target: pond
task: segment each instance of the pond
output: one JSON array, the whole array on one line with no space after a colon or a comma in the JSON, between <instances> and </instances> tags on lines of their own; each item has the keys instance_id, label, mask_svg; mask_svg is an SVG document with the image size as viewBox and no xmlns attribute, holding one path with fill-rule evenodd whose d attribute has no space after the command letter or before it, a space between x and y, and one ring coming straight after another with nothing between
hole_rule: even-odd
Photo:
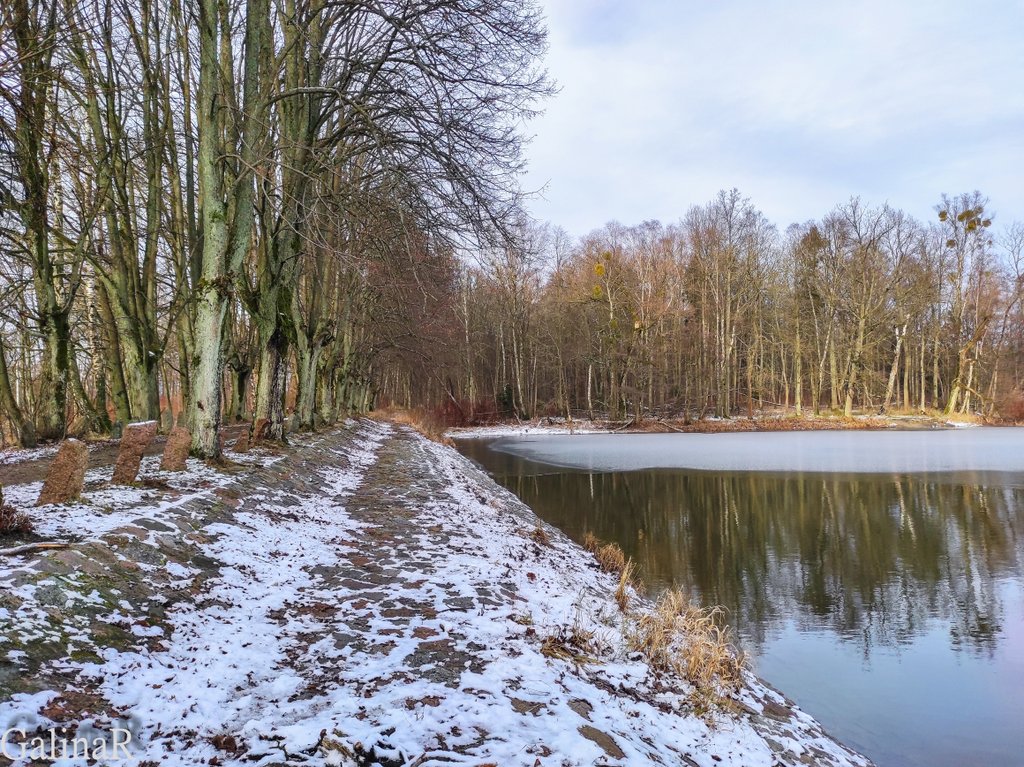
<instances>
[{"instance_id":1,"label":"pond","mask_svg":"<svg viewBox=\"0 0 1024 767\"><path fill-rule=\"evenodd\" d=\"M757 674L795 700L842 741L871 757L881 767L1018 767L1024 763L1024 428L904 432L818 432L508 437L495 440L459 440L459 447L543 517L579 542L586 531L618 544L637 562L652 596L669 585L681 586L704 605L722 604Z\"/></svg>"}]
</instances>

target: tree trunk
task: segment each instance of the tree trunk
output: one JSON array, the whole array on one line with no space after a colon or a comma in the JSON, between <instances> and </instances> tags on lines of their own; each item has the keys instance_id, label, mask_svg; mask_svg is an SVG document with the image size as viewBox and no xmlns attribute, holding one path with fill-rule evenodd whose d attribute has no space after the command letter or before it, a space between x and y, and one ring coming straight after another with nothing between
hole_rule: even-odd
<instances>
[{"instance_id":1,"label":"tree trunk","mask_svg":"<svg viewBox=\"0 0 1024 767\"><path fill-rule=\"evenodd\" d=\"M222 418L222 382L225 360L225 330L231 290L250 244L253 223L252 172L264 126L259 88L268 11L267 0L248 0L245 17L245 45L243 71L242 126L239 132L240 151L238 173L233 186L232 227L229 227L226 182L227 164L235 148L225 146L225 78L230 82L230 36L219 37L219 23L223 0L198 0L198 28L200 59L198 114L199 149L196 162L200 186L202 233L199 279L193 289L195 310L191 397L185 414L192 434L192 452L200 457L217 458L220 454L219 434ZM222 56L228 60L228 69L222 69Z\"/></svg>"},{"instance_id":2,"label":"tree trunk","mask_svg":"<svg viewBox=\"0 0 1024 767\"><path fill-rule=\"evenodd\" d=\"M17 431L20 446L24 448L34 448L37 443L35 426L30 418L26 416L18 404L11 382L7 365L5 353L0 338L0 408L14 424Z\"/></svg>"},{"instance_id":3,"label":"tree trunk","mask_svg":"<svg viewBox=\"0 0 1024 767\"><path fill-rule=\"evenodd\" d=\"M859 318L855 346L848 365L849 374L846 384L846 395L844 405L844 417L852 417L854 394L857 383L857 377L861 367L865 340L867 315L862 311Z\"/></svg>"},{"instance_id":4,"label":"tree trunk","mask_svg":"<svg viewBox=\"0 0 1024 767\"><path fill-rule=\"evenodd\" d=\"M199 101L197 121L199 136L197 163L201 197L200 212L202 227L201 268L200 279L195 288L195 313L191 398L186 412L192 439L192 452L202 458L216 458L220 456L219 432L221 424L222 375L224 367L223 333L227 308L229 232L223 186L223 99L218 27L220 4L217 0L198 0L198 17L200 52Z\"/></svg>"},{"instance_id":5,"label":"tree trunk","mask_svg":"<svg viewBox=\"0 0 1024 767\"><path fill-rule=\"evenodd\" d=\"M907 327L906 321L902 326L896 329L896 342L894 354L890 369L883 406L883 410L888 411L895 388L898 374L903 342Z\"/></svg>"},{"instance_id":6,"label":"tree trunk","mask_svg":"<svg viewBox=\"0 0 1024 767\"><path fill-rule=\"evenodd\" d=\"M265 419L268 423L268 431L266 435L269 439L280 441L284 440L284 398L286 383L286 356L288 352L288 344L281 327L277 326L261 345L259 363L259 375L256 393L255 419Z\"/></svg>"},{"instance_id":7,"label":"tree trunk","mask_svg":"<svg viewBox=\"0 0 1024 767\"><path fill-rule=\"evenodd\" d=\"M801 333L798 321L794 357L795 401L795 409L797 417L802 415L803 385L802 358Z\"/></svg>"}]
</instances>

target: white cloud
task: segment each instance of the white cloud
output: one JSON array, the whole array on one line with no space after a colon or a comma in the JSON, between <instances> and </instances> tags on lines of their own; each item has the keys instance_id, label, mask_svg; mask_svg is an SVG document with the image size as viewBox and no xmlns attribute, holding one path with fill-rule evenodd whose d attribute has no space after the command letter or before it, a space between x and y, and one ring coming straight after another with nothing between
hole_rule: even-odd
<instances>
[{"instance_id":1,"label":"white cloud","mask_svg":"<svg viewBox=\"0 0 1024 767\"><path fill-rule=\"evenodd\" d=\"M1024 84L1016 35L1024 25L1024 2L881 2L708 2L546 0L551 34L550 70L563 89L535 124L528 187L549 183L545 198L534 203L534 212L580 234L613 218L632 223L648 218L674 219L721 188L737 186L780 225L819 216L854 193L898 205L919 216L928 216L940 193L982 189L1006 219L1024 208L1020 139L1024 123Z\"/></svg>"}]
</instances>

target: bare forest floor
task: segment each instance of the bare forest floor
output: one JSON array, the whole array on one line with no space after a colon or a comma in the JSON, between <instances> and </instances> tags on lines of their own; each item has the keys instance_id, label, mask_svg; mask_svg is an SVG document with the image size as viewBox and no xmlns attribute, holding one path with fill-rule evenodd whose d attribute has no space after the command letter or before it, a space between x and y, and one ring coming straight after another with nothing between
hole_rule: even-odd
<instances>
[{"instance_id":1,"label":"bare forest floor","mask_svg":"<svg viewBox=\"0 0 1024 767\"><path fill-rule=\"evenodd\" d=\"M191 459L186 473L163 473L156 456L146 458L137 487L112 487L106 466L90 469L83 499L76 504L34 508L38 479L5 486L5 500L34 520L37 538L71 543L69 549L0 557L0 728L20 727L30 733L61 726L102 736L120 726L132 732L132 763L150 765L623 765L867 765L868 761L832 740L810 717L745 670L741 684L709 699L684 678L653 664L624 640L631 626L642 625L652 606L628 586L629 611L615 598L619 580L456 452L402 426L361 420L331 431L297 437L290 446L233 455L219 468Z\"/></svg>"}]
</instances>

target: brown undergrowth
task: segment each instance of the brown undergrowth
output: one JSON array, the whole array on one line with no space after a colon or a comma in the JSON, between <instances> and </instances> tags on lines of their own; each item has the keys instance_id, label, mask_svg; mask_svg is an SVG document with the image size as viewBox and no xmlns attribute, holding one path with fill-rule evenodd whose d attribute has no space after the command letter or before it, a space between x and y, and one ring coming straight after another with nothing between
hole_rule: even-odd
<instances>
[{"instance_id":1,"label":"brown undergrowth","mask_svg":"<svg viewBox=\"0 0 1024 767\"><path fill-rule=\"evenodd\" d=\"M33 525L29 516L19 512L14 508L4 502L3 491L0 486L0 537L9 536L20 536L27 535L33 532Z\"/></svg>"},{"instance_id":2,"label":"brown undergrowth","mask_svg":"<svg viewBox=\"0 0 1024 767\"><path fill-rule=\"evenodd\" d=\"M606 572L618 575L626 569L628 561L621 547L614 543L603 543L588 531L583 538L583 547L594 556L601 568Z\"/></svg>"},{"instance_id":3,"label":"brown undergrowth","mask_svg":"<svg viewBox=\"0 0 1024 767\"><path fill-rule=\"evenodd\" d=\"M27 515L19 512L10 506L2 504L2 496L0 496L0 537L7 536L21 536L30 534L33 530L32 521Z\"/></svg>"},{"instance_id":4,"label":"brown undergrowth","mask_svg":"<svg viewBox=\"0 0 1024 767\"><path fill-rule=\"evenodd\" d=\"M452 447L452 441L444 435L448 427L438 416L422 408L407 409L392 406L369 412L368 417L374 420L393 423L410 427L431 441Z\"/></svg>"},{"instance_id":5,"label":"brown undergrowth","mask_svg":"<svg viewBox=\"0 0 1024 767\"><path fill-rule=\"evenodd\" d=\"M670 589L662 594L651 609L632 610L633 599L641 584L637 581L635 564L615 543L603 543L588 531L583 538L583 547L594 555L601 569L620 578L614 596L619 609L625 617L624 637L630 649L643 655L656 672L685 679L692 686L691 702L700 713L706 714L726 703L728 695L740 689L747 658L733 645L731 629L723 623L724 609L720 607L702 607L693 603L678 589Z\"/></svg>"},{"instance_id":6,"label":"brown undergrowth","mask_svg":"<svg viewBox=\"0 0 1024 767\"><path fill-rule=\"evenodd\" d=\"M720 607L705 608L694 604L678 589L671 589L662 594L651 611L635 615L625 636L630 648L643 654L656 671L683 678L693 686L691 701L703 714L725 703L728 695L740 691L747 662L745 655L732 644L731 630L721 622L724 612Z\"/></svg>"}]
</instances>

